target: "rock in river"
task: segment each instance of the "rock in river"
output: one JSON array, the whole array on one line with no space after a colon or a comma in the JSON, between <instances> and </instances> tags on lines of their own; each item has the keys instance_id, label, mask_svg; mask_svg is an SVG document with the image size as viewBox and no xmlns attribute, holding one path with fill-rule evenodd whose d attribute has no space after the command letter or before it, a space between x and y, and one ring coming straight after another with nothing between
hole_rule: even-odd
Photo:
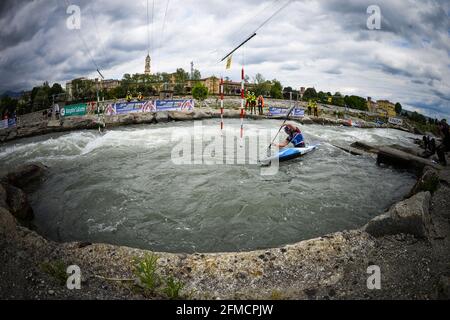
<instances>
[{"instance_id":1,"label":"rock in river","mask_svg":"<svg viewBox=\"0 0 450 320\"><path fill-rule=\"evenodd\" d=\"M22 188L27 187L31 183L37 181L43 177L47 169L44 165L40 164L27 164L18 167L9 172L6 176L6 182L18 188ZM1 179L5 181L5 178Z\"/></svg>"},{"instance_id":2,"label":"rock in river","mask_svg":"<svg viewBox=\"0 0 450 320\"><path fill-rule=\"evenodd\" d=\"M21 220L29 221L33 219L34 217L33 211L28 201L27 195L20 189L15 187L11 185L5 185L5 189L7 193L7 203L9 207L12 214L17 218Z\"/></svg>"},{"instance_id":3,"label":"rock in river","mask_svg":"<svg viewBox=\"0 0 450 320\"><path fill-rule=\"evenodd\" d=\"M402 233L411 234L421 238L427 238L431 228L431 216L429 211L431 196L430 192L421 192L410 198L394 205L388 212L373 219L364 227L365 231L373 236L378 237Z\"/></svg>"}]
</instances>

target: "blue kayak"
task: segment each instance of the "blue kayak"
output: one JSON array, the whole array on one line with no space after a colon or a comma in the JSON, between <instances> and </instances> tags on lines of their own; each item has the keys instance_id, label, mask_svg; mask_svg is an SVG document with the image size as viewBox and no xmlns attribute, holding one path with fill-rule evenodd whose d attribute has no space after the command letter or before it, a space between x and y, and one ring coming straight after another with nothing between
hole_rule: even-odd
<instances>
[{"instance_id":1,"label":"blue kayak","mask_svg":"<svg viewBox=\"0 0 450 320\"><path fill-rule=\"evenodd\" d=\"M260 163L264 165L267 165L274 161L278 159L279 162L282 162L294 159L300 157L313 151L317 149L319 145L312 145L302 148L285 148L281 150L275 155L265 159L261 160Z\"/></svg>"}]
</instances>

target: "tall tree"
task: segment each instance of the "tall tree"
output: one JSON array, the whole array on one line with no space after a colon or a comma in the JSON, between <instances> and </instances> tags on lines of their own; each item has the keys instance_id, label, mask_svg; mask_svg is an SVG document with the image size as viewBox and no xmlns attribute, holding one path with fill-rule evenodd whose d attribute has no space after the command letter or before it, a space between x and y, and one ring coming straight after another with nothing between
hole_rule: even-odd
<instances>
[{"instance_id":1,"label":"tall tree","mask_svg":"<svg viewBox=\"0 0 450 320\"><path fill-rule=\"evenodd\" d=\"M200 80L201 78L201 74L199 70L195 69L193 73L191 78L193 78L190 80Z\"/></svg>"},{"instance_id":2,"label":"tall tree","mask_svg":"<svg viewBox=\"0 0 450 320\"><path fill-rule=\"evenodd\" d=\"M175 86L174 90L176 94L184 94L184 90L185 88L186 82L189 78L189 74L183 69L182 68L178 68L174 76L175 76Z\"/></svg>"},{"instance_id":3,"label":"tall tree","mask_svg":"<svg viewBox=\"0 0 450 320\"><path fill-rule=\"evenodd\" d=\"M304 93L303 98L304 101L315 100L318 98L317 92L316 92L315 88L307 88Z\"/></svg>"},{"instance_id":4,"label":"tall tree","mask_svg":"<svg viewBox=\"0 0 450 320\"><path fill-rule=\"evenodd\" d=\"M282 95L283 88L282 83L275 79L273 80L272 81L272 85L270 91L270 96L273 98L278 99L282 99L283 97L283 93Z\"/></svg>"},{"instance_id":5,"label":"tall tree","mask_svg":"<svg viewBox=\"0 0 450 320\"><path fill-rule=\"evenodd\" d=\"M400 115L402 112L402 106L401 104L397 102L395 105L395 110L398 115Z\"/></svg>"}]
</instances>

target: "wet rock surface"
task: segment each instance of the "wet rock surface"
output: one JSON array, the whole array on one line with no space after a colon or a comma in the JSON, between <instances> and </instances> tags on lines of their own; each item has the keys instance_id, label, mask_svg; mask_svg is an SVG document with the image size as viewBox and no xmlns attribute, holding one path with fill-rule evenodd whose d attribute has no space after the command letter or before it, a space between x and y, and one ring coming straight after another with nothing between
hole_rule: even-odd
<instances>
[{"instance_id":1,"label":"wet rock surface","mask_svg":"<svg viewBox=\"0 0 450 320\"><path fill-rule=\"evenodd\" d=\"M364 230L373 236L377 237L402 233L414 235L423 238L428 238L431 227L431 217L429 210L431 195L429 192L421 192L406 200L395 204L388 212L373 219L364 228Z\"/></svg>"},{"instance_id":2,"label":"wet rock surface","mask_svg":"<svg viewBox=\"0 0 450 320\"><path fill-rule=\"evenodd\" d=\"M5 187L7 194L7 204L9 209L13 216L20 220L27 221L31 221L34 217L33 211L28 201L28 198L25 192L22 191L22 190L11 185L6 185Z\"/></svg>"}]
</instances>

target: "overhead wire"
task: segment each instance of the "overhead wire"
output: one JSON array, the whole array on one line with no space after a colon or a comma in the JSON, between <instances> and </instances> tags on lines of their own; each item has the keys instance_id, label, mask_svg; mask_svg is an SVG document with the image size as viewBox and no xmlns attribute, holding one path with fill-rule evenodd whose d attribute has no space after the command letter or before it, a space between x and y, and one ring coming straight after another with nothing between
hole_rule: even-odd
<instances>
[{"instance_id":1,"label":"overhead wire","mask_svg":"<svg viewBox=\"0 0 450 320\"><path fill-rule=\"evenodd\" d=\"M101 74L101 69L99 65L91 53L91 51L87 43L83 37L81 31L81 30L74 29L79 32L74 32L77 34L81 41L89 58L94 66L95 66L97 72L103 79L104 77L102 73ZM64 1L67 6L68 7L72 5L69 1L70 0L64 0Z\"/></svg>"}]
</instances>

